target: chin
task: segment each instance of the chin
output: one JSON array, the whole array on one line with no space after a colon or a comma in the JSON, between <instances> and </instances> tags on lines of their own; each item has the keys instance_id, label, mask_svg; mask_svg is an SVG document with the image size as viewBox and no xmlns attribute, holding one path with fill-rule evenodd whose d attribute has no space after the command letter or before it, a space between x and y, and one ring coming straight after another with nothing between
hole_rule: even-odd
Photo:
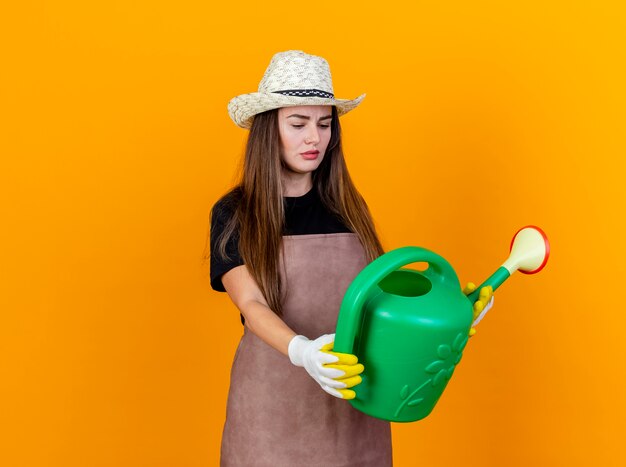
<instances>
[{"instance_id":1,"label":"chin","mask_svg":"<svg viewBox=\"0 0 626 467\"><path fill-rule=\"evenodd\" d=\"M308 163L304 163L300 162L296 164L286 167L289 171L299 173L303 173L312 172L316 170L319 166L321 164L321 160L316 160L314 161L309 161Z\"/></svg>"}]
</instances>

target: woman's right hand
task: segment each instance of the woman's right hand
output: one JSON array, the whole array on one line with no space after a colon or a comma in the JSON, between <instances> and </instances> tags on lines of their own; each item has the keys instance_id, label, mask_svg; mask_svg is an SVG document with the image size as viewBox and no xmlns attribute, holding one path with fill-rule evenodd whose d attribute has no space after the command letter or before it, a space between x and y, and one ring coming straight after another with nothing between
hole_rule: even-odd
<instances>
[{"instance_id":1,"label":"woman's right hand","mask_svg":"<svg viewBox=\"0 0 626 467\"><path fill-rule=\"evenodd\" d=\"M335 334L326 334L312 341L301 335L294 336L289 344L288 351L289 358L294 365L304 367L311 377L321 386L323 390L337 398L346 399L351 399L355 398L355 392L349 388L353 387L362 381L360 374L364 371L364 366L358 363L357 356L350 354L332 352Z\"/></svg>"}]
</instances>

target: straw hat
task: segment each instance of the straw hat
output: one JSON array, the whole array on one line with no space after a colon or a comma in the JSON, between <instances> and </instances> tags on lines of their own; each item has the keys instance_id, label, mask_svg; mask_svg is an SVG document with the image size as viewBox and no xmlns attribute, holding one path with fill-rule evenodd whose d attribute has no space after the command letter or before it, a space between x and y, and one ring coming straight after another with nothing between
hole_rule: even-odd
<instances>
[{"instance_id":1,"label":"straw hat","mask_svg":"<svg viewBox=\"0 0 626 467\"><path fill-rule=\"evenodd\" d=\"M299 49L276 53L273 57L258 87L258 92L239 95L230 100L228 104L228 111L231 118L237 125L243 128L250 128L254 115L269 110L284 107L306 105L335 105L340 116L358 106L365 96L365 93L352 100L335 98L328 63L324 58L307 54Z\"/></svg>"}]
</instances>

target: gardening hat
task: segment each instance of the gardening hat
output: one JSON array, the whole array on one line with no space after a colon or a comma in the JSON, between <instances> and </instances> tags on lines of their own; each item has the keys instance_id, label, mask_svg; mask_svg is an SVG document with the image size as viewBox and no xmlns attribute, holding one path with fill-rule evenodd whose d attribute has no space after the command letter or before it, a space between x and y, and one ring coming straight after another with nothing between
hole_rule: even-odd
<instances>
[{"instance_id":1,"label":"gardening hat","mask_svg":"<svg viewBox=\"0 0 626 467\"><path fill-rule=\"evenodd\" d=\"M258 87L258 92L243 94L235 97L228 102L228 111L231 118L237 125L243 128L250 128L255 115L275 108L305 105L329 105L336 106L338 115L342 115L357 107L365 96L363 94L354 99L336 99L334 95L330 71L328 63L324 58L307 54L299 49L276 53L273 57Z\"/></svg>"}]
</instances>

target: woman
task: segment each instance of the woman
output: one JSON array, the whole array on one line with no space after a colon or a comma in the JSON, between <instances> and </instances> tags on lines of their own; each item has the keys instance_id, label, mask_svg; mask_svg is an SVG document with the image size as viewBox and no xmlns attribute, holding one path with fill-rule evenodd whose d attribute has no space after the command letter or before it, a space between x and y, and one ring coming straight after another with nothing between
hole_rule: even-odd
<instances>
[{"instance_id":1,"label":"woman","mask_svg":"<svg viewBox=\"0 0 626 467\"><path fill-rule=\"evenodd\" d=\"M238 126L249 129L242 181L214 205L211 216L211 286L216 290L226 292L240 311L244 332L234 358L221 450L221 466L392 466L390 422L363 415L344 400L355 397L352 388L361 381L362 366L354 355L331 352L339 305L349 284L366 265L384 252L375 230L367 205L352 183L342 153L339 116L357 107L365 95L352 100L335 99L327 61L297 50L275 54L262 79L257 92L238 96L229 102L229 115Z\"/></svg>"}]
</instances>

